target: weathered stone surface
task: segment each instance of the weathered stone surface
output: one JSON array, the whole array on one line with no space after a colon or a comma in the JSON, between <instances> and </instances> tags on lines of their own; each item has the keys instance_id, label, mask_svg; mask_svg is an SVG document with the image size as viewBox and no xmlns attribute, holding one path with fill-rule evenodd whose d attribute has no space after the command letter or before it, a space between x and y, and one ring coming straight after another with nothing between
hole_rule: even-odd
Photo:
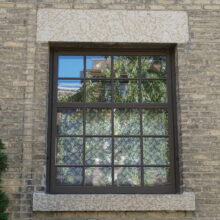
<instances>
[{"instance_id":1,"label":"weathered stone surface","mask_svg":"<svg viewBox=\"0 0 220 220\"><path fill-rule=\"evenodd\" d=\"M37 41L42 42L54 41L65 42L134 42L149 43L153 42L160 43L185 43L189 40L188 23L188 18L186 12L180 11L134 11L112 10L86 10L52 9L39 9L37 16Z\"/></svg>"},{"instance_id":2,"label":"weathered stone surface","mask_svg":"<svg viewBox=\"0 0 220 220\"><path fill-rule=\"evenodd\" d=\"M175 194L147 195L120 195L116 194L106 195L62 195L60 194L56 195L41 193L34 193L33 198L33 211L42 211L46 212L55 211L195 211L195 197L194 193Z\"/></svg>"}]
</instances>

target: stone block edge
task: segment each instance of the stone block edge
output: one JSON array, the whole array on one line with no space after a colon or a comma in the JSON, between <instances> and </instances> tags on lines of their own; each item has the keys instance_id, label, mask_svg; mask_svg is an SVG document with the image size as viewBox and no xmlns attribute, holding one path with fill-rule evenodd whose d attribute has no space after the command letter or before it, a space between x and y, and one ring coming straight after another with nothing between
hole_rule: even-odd
<instances>
[{"instance_id":1,"label":"stone block edge","mask_svg":"<svg viewBox=\"0 0 220 220\"><path fill-rule=\"evenodd\" d=\"M195 194L192 192L185 192L181 194L51 194L35 192L33 195L33 211L40 212L66 212L77 211L81 212L86 211L195 211Z\"/></svg>"}]
</instances>

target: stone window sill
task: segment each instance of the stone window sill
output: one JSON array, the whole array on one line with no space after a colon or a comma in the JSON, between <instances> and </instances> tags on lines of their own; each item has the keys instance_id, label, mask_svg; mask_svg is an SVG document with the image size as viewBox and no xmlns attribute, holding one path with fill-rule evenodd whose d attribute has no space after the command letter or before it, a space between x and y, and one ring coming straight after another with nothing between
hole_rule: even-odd
<instances>
[{"instance_id":1,"label":"stone window sill","mask_svg":"<svg viewBox=\"0 0 220 220\"><path fill-rule=\"evenodd\" d=\"M186 192L182 194L137 194L133 195L127 194L77 194L57 194L35 193L33 195L33 211L43 212L60 211L195 211L195 197L194 193L190 192Z\"/></svg>"}]
</instances>

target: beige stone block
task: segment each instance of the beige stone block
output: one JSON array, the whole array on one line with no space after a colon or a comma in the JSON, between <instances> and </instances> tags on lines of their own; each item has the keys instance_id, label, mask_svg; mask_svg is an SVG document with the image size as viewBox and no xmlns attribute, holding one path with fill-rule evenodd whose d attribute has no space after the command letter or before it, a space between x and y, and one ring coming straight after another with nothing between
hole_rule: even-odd
<instances>
[{"instance_id":1,"label":"beige stone block","mask_svg":"<svg viewBox=\"0 0 220 220\"><path fill-rule=\"evenodd\" d=\"M89 10L47 9L39 9L37 17L37 41L40 42L56 41L63 42L122 42L151 43L183 43L187 42L189 38L188 27L188 17L186 12L180 11L161 11L115 10Z\"/></svg>"},{"instance_id":2,"label":"beige stone block","mask_svg":"<svg viewBox=\"0 0 220 220\"><path fill-rule=\"evenodd\" d=\"M0 8L12 8L16 7L16 4L14 3L6 3L2 2L4 3L0 3Z\"/></svg>"},{"instance_id":3,"label":"beige stone block","mask_svg":"<svg viewBox=\"0 0 220 220\"><path fill-rule=\"evenodd\" d=\"M201 10L202 8L202 6L200 5L185 5L185 7L184 5L185 9L190 10Z\"/></svg>"},{"instance_id":4,"label":"beige stone block","mask_svg":"<svg viewBox=\"0 0 220 220\"><path fill-rule=\"evenodd\" d=\"M219 10L220 8L220 3L219 5L215 5L213 4L211 5L204 5L204 9L211 10Z\"/></svg>"},{"instance_id":5,"label":"beige stone block","mask_svg":"<svg viewBox=\"0 0 220 220\"><path fill-rule=\"evenodd\" d=\"M193 0L193 3L196 4L207 4L211 3L211 0Z\"/></svg>"},{"instance_id":6,"label":"beige stone block","mask_svg":"<svg viewBox=\"0 0 220 220\"><path fill-rule=\"evenodd\" d=\"M149 5L149 8L152 10L162 10L166 9L166 7L162 5L158 5L154 4L156 5Z\"/></svg>"},{"instance_id":7,"label":"beige stone block","mask_svg":"<svg viewBox=\"0 0 220 220\"><path fill-rule=\"evenodd\" d=\"M213 0L212 3L215 4L220 4L220 1L218 0Z\"/></svg>"},{"instance_id":8,"label":"beige stone block","mask_svg":"<svg viewBox=\"0 0 220 220\"><path fill-rule=\"evenodd\" d=\"M57 195L41 193L33 193L33 211L42 211L46 212L53 211L195 211L195 197L194 193L172 194L157 194L153 195L148 194L142 195L109 194L103 195L96 195L92 194L86 195L70 195L72 194L66 195L59 194Z\"/></svg>"},{"instance_id":9,"label":"beige stone block","mask_svg":"<svg viewBox=\"0 0 220 220\"><path fill-rule=\"evenodd\" d=\"M17 48L21 48L25 46L26 45L22 42L8 41L10 42L4 42L4 46L6 47Z\"/></svg>"}]
</instances>

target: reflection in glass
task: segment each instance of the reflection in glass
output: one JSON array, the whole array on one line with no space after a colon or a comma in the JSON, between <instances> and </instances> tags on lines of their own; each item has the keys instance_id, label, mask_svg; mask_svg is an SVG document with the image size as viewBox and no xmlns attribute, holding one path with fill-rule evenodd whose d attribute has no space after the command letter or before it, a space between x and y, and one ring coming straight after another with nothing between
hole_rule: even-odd
<instances>
[{"instance_id":1,"label":"reflection in glass","mask_svg":"<svg viewBox=\"0 0 220 220\"><path fill-rule=\"evenodd\" d=\"M82 135L83 133L83 113L81 109L73 109L69 110L63 110L59 112L57 112L57 133L60 135Z\"/></svg>"},{"instance_id":2,"label":"reflection in glass","mask_svg":"<svg viewBox=\"0 0 220 220\"><path fill-rule=\"evenodd\" d=\"M168 183L169 173L169 168L153 167L147 167L149 168L144 168L144 184L148 186L150 186L166 184Z\"/></svg>"},{"instance_id":3,"label":"reflection in glass","mask_svg":"<svg viewBox=\"0 0 220 220\"><path fill-rule=\"evenodd\" d=\"M115 109L114 112L114 129L115 135L139 135L140 133L140 114L138 110L136 109Z\"/></svg>"},{"instance_id":4,"label":"reflection in glass","mask_svg":"<svg viewBox=\"0 0 220 220\"><path fill-rule=\"evenodd\" d=\"M141 170L140 168L132 167L118 167L114 169L114 181L116 185L121 186L140 186L141 182Z\"/></svg>"},{"instance_id":5,"label":"reflection in glass","mask_svg":"<svg viewBox=\"0 0 220 220\"><path fill-rule=\"evenodd\" d=\"M86 164L91 165L96 165L101 164L106 165L111 164L112 145L112 143L111 138L97 138L93 137L95 138L86 138L85 147L85 160Z\"/></svg>"},{"instance_id":6,"label":"reflection in glass","mask_svg":"<svg viewBox=\"0 0 220 220\"><path fill-rule=\"evenodd\" d=\"M166 57L164 56L157 56L151 57L147 56L149 57L141 57L141 76L144 78L161 78L166 76Z\"/></svg>"},{"instance_id":7,"label":"reflection in glass","mask_svg":"<svg viewBox=\"0 0 220 220\"><path fill-rule=\"evenodd\" d=\"M58 80L58 101L61 102L82 102L83 100L83 82L82 82L79 80Z\"/></svg>"},{"instance_id":8,"label":"reflection in glass","mask_svg":"<svg viewBox=\"0 0 220 220\"><path fill-rule=\"evenodd\" d=\"M96 109L90 108L92 109L87 109L86 114L86 134L89 135L109 135L112 133L111 130L111 110L109 109Z\"/></svg>"},{"instance_id":9,"label":"reflection in glass","mask_svg":"<svg viewBox=\"0 0 220 220\"><path fill-rule=\"evenodd\" d=\"M58 59L58 77L82 77L83 75L84 65L84 61L83 56L59 56Z\"/></svg>"},{"instance_id":10,"label":"reflection in glass","mask_svg":"<svg viewBox=\"0 0 220 220\"><path fill-rule=\"evenodd\" d=\"M116 78L137 78L138 76L138 57L136 56L115 56L114 59L114 73Z\"/></svg>"},{"instance_id":11,"label":"reflection in glass","mask_svg":"<svg viewBox=\"0 0 220 220\"><path fill-rule=\"evenodd\" d=\"M153 110L143 110L143 134L146 135L167 135L168 133L168 114L166 110L160 109L155 109Z\"/></svg>"},{"instance_id":12,"label":"reflection in glass","mask_svg":"<svg viewBox=\"0 0 220 220\"><path fill-rule=\"evenodd\" d=\"M111 82L109 81L99 81L87 80L86 83L86 101L89 102L111 102Z\"/></svg>"},{"instance_id":13,"label":"reflection in glass","mask_svg":"<svg viewBox=\"0 0 220 220\"><path fill-rule=\"evenodd\" d=\"M104 186L111 185L112 183L112 172L111 168L105 167L90 167L85 169L85 185L94 186Z\"/></svg>"},{"instance_id":14,"label":"reflection in glass","mask_svg":"<svg viewBox=\"0 0 220 220\"><path fill-rule=\"evenodd\" d=\"M149 165L165 165L169 164L169 154L168 139L166 138L144 138L143 141L144 162L144 164Z\"/></svg>"},{"instance_id":15,"label":"reflection in glass","mask_svg":"<svg viewBox=\"0 0 220 220\"><path fill-rule=\"evenodd\" d=\"M125 80L116 80L114 83L114 98L115 102L121 102L125 103L132 102L138 102L139 100L139 88L138 81L134 80L129 81L124 79Z\"/></svg>"},{"instance_id":16,"label":"reflection in glass","mask_svg":"<svg viewBox=\"0 0 220 220\"><path fill-rule=\"evenodd\" d=\"M139 138L115 138L115 145L114 150L115 148L114 156L115 164L124 165L129 165L140 164L141 155L140 140Z\"/></svg>"},{"instance_id":17,"label":"reflection in glass","mask_svg":"<svg viewBox=\"0 0 220 220\"><path fill-rule=\"evenodd\" d=\"M86 56L86 77L93 78L103 78L107 77L107 78L111 77L111 57L109 56Z\"/></svg>"},{"instance_id":18,"label":"reflection in glass","mask_svg":"<svg viewBox=\"0 0 220 220\"><path fill-rule=\"evenodd\" d=\"M57 138L56 157L56 163L60 165L68 165L72 164L76 165L80 165L82 164L83 152L83 138L61 137L63 138Z\"/></svg>"},{"instance_id":19,"label":"reflection in glass","mask_svg":"<svg viewBox=\"0 0 220 220\"><path fill-rule=\"evenodd\" d=\"M80 185L82 185L82 168L70 167L58 167L57 169L56 180L57 184Z\"/></svg>"},{"instance_id":20,"label":"reflection in glass","mask_svg":"<svg viewBox=\"0 0 220 220\"><path fill-rule=\"evenodd\" d=\"M142 81L141 85L142 101L143 102L157 102L162 103L167 102L167 92L166 81L156 80L144 80L146 81Z\"/></svg>"}]
</instances>

